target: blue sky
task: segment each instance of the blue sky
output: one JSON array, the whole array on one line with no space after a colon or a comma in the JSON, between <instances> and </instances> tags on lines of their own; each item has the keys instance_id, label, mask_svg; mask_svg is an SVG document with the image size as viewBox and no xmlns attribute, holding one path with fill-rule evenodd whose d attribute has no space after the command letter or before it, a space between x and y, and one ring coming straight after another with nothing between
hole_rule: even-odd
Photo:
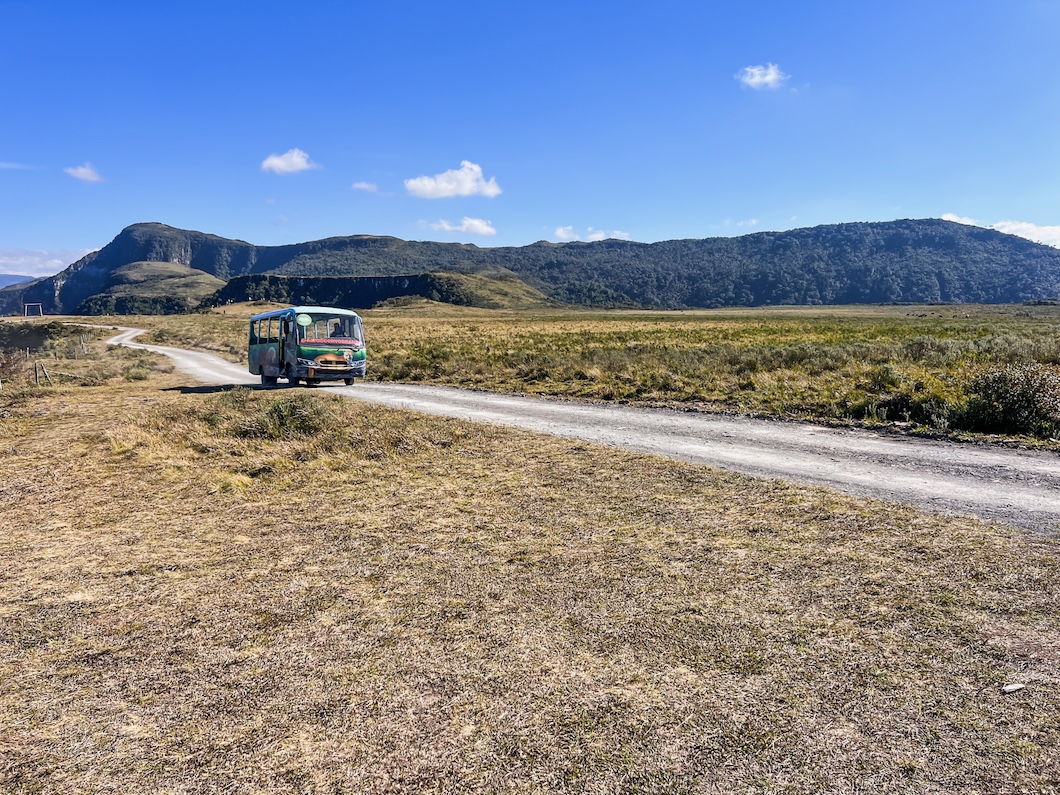
<instances>
[{"instance_id":1,"label":"blue sky","mask_svg":"<svg viewBox=\"0 0 1060 795\"><path fill-rule=\"evenodd\" d=\"M947 216L1060 246L1060 0L836 2L534 2L252 3L0 2L0 273L52 274L137 221L156 221L269 246L355 233L500 246L615 236L640 241L724 236L842 222Z\"/></svg>"}]
</instances>

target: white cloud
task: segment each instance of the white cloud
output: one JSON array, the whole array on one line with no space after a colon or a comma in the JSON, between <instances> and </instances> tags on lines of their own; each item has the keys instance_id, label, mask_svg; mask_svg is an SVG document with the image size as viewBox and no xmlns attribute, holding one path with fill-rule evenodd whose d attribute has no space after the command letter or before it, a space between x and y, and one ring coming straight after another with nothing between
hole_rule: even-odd
<instances>
[{"instance_id":1,"label":"white cloud","mask_svg":"<svg viewBox=\"0 0 1060 795\"><path fill-rule=\"evenodd\" d=\"M378 185L364 181L357 181L350 186L352 190L367 192L378 192Z\"/></svg>"},{"instance_id":2,"label":"white cloud","mask_svg":"<svg viewBox=\"0 0 1060 795\"><path fill-rule=\"evenodd\" d=\"M90 183L97 183L105 181L99 173L90 163L86 162L84 165L76 167L69 167L64 169L65 173L78 180Z\"/></svg>"},{"instance_id":3,"label":"white cloud","mask_svg":"<svg viewBox=\"0 0 1060 795\"><path fill-rule=\"evenodd\" d=\"M24 275L38 277L52 276L96 249L60 250L56 251L17 249L0 249L0 273Z\"/></svg>"},{"instance_id":4,"label":"white cloud","mask_svg":"<svg viewBox=\"0 0 1060 795\"><path fill-rule=\"evenodd\" d=\"M990 227L1004 233L1015 235L1050 246L1060 248L1060 225L1040 226L1029 222L1011 221L1000 221Z\"/></svg>"},{"instance_id":5,"label":"white cloud","mask_svg":"<svg viewBox=\"0 0 1060 795\"><path fill-rule=\"evenodd\" d=\"M631 240L631 234L627 232L619 230L607 231L588 227L585 235L585 239L590 242L596 242L609 239ZM582 236L575 230L573 226L563 226L555 229L554 236L559 239L565 241L577 241L582 239Z\"/></svg>"},{"instance_id":6,"label":"white cloud","mask_svg":"<svg viewBox=\"0 0 1060 795\"><path fill-rule=\"evenodd\" d=\"M0 162L0 170L27 170L31 168L30 166L22 164L10 162Z\"/></svg>"},{"instance_id":7,"label":"white cloud","mask_svg":"<svg viewBox=\"0 0 1060 795\"><path fill-rule=\"evenodd\" d=\"M728 227L734 226L740 228L752 228L756 226L761 222L756 218L748 218L750 219L739 220L735 221L731 219L725 219L723 224Z\"/></svg>"},{"instance_id":8,"label":"white cloud","mask_svg":"<svg viewBox=\"0 0 1060 795\"><path fill-rule=\"evenodd\" d=\"M492 225L490 221L476 218L464 217L460 225L455 225L445 220L441 220L430 225L432 229L439 231L454 232L489 236L496 234L496 230Z\"/></svg>"},{"instance_id":9,"label":"white cloud","mask_svg":"<svg viewBox=\"0 0 1060 795\"><path fill-rule=\"evenodd\" d=\"M460 170L452 169L432 177L424 176L405 180L404 183L409 193L420 198L432 199L476 195L495 197L503 191L492 176L487 182L484 178L481 166L465 160L461 162Z\"/></svg>"},{"instance_id":10,"label":"white cloud","mask_svg":"<svg viewBox=\"0 0 1060 795\"><path fill-rule=\"evenodd\" d=\"M261 163L261 170L278 174L291 174L313 169L319 168L318 164L312 162L306 152L297 148L293 148L281 155L271 154Z\"/></svg>"},{"instance_id":11,"label":"white cloud","mask_svg":"<svg viewBox=\"0 0 1060 795\"><path fill-rule=\"evenodd\" d=\"M778 89L788 80L790 76L782 72L776 64L768 63L764 65L747 66L734 77L744 86L755 90L772 89Z\"/></svg>"},{"instance_id":12,"label":"white cloud","mask_svg":"<svg viewBox=\"0 0 1060 795\"><path fill-rule=\"evenodd\" d=\"M981 224L973 218L959 216L953 213L946 213L941 216L942 220L969 225L989 228L1004 233L1022 237L1044 245L1060 248L1060 225L1053 225L1043 226L1028 222L1006 220L988 225Z\"/></svg>"}]
</instances>

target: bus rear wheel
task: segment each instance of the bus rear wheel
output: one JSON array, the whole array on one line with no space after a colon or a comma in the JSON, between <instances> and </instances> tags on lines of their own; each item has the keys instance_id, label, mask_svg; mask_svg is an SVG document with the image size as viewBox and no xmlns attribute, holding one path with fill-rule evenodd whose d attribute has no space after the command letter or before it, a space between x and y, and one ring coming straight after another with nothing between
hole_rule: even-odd
<instances>
[{"instance_id":1,"label":"bus rear wheel","mask_svg":"<svg viewBox=\"0 0 1060 795\"><path fill-rule=\"evenodd\" d=\"M278 380L276 376L269 376L262 372L261 375L261 382L262 386L268 387L275 386Z\"/></svg>"},{"instance_id":2,"label":"bus rear wheel","mask_svg":"<svg viewBox=\"0 0 1060 795\"><path fill-rule=\"evenodd\" d=\"M346 378L345 377L344 382L347 386L351 386L355 384L355 379L351 377L350 378Z\"/></svg>"},{"instance_id":3,"label":"bus rear wheel","mask_svg":"<svg viewBox=\"0 0 1060 795\"><path fill-rule=\"evenodd\" d=\"M285 373L287 380L289 386L298 386L300 379L294 374L295 372L293 368L289 366Z\"/></svg>"}]
</instances>

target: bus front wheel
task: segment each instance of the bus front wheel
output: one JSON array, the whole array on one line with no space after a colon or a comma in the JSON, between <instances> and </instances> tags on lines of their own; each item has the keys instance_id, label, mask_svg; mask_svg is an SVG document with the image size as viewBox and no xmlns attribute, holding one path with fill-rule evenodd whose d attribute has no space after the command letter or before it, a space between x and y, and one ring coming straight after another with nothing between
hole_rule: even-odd
<instances>
[{"instance_id":1,"label":"bus front wheel","mask_svg":"<svg viewBox=\"0 0 1060 795\"><path fill-rule=\"evenodd\" d=\"M351 377L352 378L346 378L345 377L344 382L347 386L351 386L355 384L355 379Z\"/></svg>"}]
</instances>

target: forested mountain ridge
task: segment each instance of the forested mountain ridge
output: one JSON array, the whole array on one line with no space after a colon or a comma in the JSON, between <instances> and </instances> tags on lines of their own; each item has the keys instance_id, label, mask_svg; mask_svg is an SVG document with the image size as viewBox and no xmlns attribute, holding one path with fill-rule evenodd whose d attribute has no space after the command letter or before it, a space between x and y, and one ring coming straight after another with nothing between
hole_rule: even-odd
<instances>
[{"instance_id":1,"label":"forested mountain ridge","mask_svg":"<svg viewBox=\"0 0 1060 795\"><path fill-rule=\"evenodd\" d=\"M10 285L17 284L23 284L32 281L34 277L24 275L10 274L0 274L0 288Z\"/></svg>"},{"instance_id":2,"label":"forested mountain ridge","mask_svg":"<svg viewBox=\"0 0 1060 795\"><path fill-rule=\"evenodd\" d=\"M464 244L428 242L362 235L267 247L152 223L136 224L123 230L111 243L51 278L0 290L0 311L16 311L22 301L42 302L47 312L75 311L82 303L105 290L115 269L137 262L174 262L225 280L255 274L302 277L415 275L442 272L509 271L554 300L580 305L662 307L694 307L895 302L962 302L1005 303L1060 298L1060 250L992 230L933 219L839 224L734 237L666 241L649 244L615 240L487 248Z\"/></svg>"}]
</instances>

